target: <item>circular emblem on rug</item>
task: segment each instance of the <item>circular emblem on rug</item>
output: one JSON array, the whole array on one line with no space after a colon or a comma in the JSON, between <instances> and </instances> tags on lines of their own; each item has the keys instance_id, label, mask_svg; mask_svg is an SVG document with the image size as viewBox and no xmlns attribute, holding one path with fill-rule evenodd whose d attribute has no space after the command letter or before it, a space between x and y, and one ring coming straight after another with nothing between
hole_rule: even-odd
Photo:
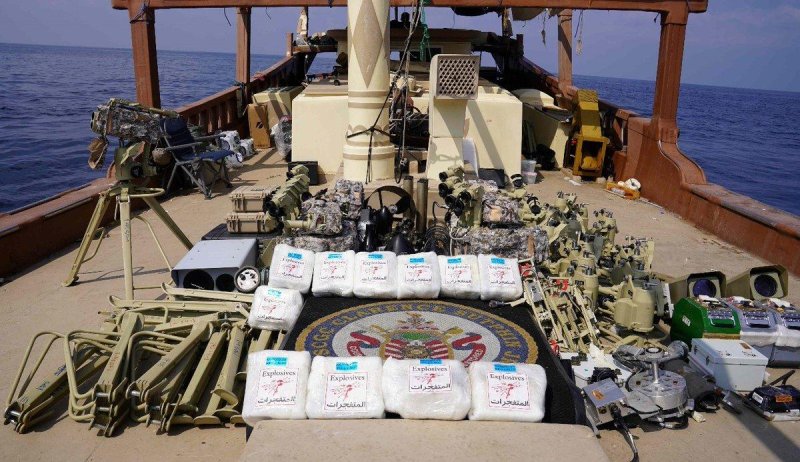
<instances>
[{"instance_id":1,"label":"circular emblem on rug","mask_svg":"<svg viewBox=\"0 0 800 462\"><path fill-rule=\"evenodd\" d=\"M483 310L454 303L432 300L428 301L389 301L366 304L344 309L321 318L308 325L299 335L295 344L295 350L306 350L315 356L379 356L383 358L410 359L432 358L437 359L459 359L466 365L475 361L536 362L538 350L532 337L515 323Z\"/></svg>"}]
</instances>

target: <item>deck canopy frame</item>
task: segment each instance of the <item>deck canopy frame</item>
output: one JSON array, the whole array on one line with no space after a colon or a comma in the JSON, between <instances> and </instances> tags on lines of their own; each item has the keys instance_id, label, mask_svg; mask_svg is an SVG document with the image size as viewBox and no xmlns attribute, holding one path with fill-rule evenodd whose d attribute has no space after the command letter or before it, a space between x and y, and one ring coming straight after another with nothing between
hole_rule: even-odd
<instances>
[{"instance_id":1,"label":"deck canopy frame","mask_svg":"<svg viewBox=\"0 0 800 462\"><path fill-rule=\"evenodd\" d=\"M686 25L690 13L701 13L707 10L708 0L428 0L428 7L492 7L553 8L559 10L559 68L558 85L564 95L572 92L572 10L609 10L655 12L661 15L661 30L653 114L653 122L661 133L659 138L668 141L677 140L678 133L676 120ZM236 79L247 87L250 81L250 16L252 7L340 7L348 5L346 0L110 0L114 9L127 9L130 16L137 98L140 103L151 106L160 106L160 97L155 36L155 11L159 9L204 8L234 8L238 9L237 26L237 42ZM418 0L389 0L392 6L402 7L415 5Z\"/></svg>"}]
</instances>

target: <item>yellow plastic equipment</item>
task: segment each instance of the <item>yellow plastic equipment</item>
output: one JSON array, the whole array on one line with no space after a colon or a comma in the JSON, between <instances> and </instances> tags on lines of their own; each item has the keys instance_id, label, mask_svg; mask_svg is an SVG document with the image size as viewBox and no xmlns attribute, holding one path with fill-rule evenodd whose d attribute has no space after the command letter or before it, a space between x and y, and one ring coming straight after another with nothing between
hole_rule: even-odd
<instances>
[{"instance_id":1,"label":"yellow plastic equipment","mask_svg":"<svg viewBox=\"0 0 800 462\"><path fill-rule=\"evenodd\" d=\"M572 169L574 175L596 177L602 174L606 150L609 140L602 135L597 92L593 90L578 90L575 97L576 105L573 123L575 128L572 143L574 151L574 158Z\"/></svg>"}]
</instances>

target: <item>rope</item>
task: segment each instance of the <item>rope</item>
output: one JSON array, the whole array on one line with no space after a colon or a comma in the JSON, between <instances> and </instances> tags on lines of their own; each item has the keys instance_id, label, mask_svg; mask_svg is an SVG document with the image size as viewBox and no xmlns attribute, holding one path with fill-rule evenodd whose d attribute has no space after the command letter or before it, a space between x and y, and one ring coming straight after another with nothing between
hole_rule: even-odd
<instances>
[{"instance_id":1,"label":"rope","mask_svg":"<svg viewBox=\"0 0 800 462\"><path fill-rule=\"evenodd\" d=\"M139 11L137 12L136 16L129 21L132 24L136 22L143 22L150 23L150 20L147 14L149 7L149 0L145 0L142 4Z\"/></svg>"},{"instance_id":2,"label":"rope","mask_svg":"<svg viewBox=\"0 0 800 462\"><path fill-rule=\"evenodd\" d=\"M415 10L414 21L409 29L409 31L401 58L398 67L380 110L375 121L372 126L359 132L348 135L348 138L369 132L370 136L368 148L367 165L365 183L371 182L372 176L372 147L375 131L380 132L388 137L390 135L377 127L383 112L390 97L391 97L396 86L400 71L408 58L410 45L413 34L419 23L423 21L424 13L423 4L429 0L422 0L414 5ZM423 39L421 43L424 42L427 34L427 28L423 33ZM428 27L422 22L425 28Z\"/></svg>"},{"instance_id":3,"label":"rope","mask_svg":"<svg viewBox=\"0 0 800 462\"><path fill-rule=\"evenodd\" d=\"M576 28L575 37L577 37L576 51L578 55L582 55L582 42L583 22L583 18L584 12L582 9L579 14L578 21Z\"/></svg>"}]
</instances>

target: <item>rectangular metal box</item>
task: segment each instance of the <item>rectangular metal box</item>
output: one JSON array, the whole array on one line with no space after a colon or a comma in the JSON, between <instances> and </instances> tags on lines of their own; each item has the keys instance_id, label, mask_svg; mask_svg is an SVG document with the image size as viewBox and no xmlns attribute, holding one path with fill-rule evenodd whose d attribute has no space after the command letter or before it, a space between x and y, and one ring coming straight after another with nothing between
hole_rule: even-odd
<instances>
[{"instance_id":1,"label":"rectangular metal box","mask_svg":"<svg viewBox=\"0 0 800 462\"><path fill-rule=\"evenodd\" d=\"M231 292L235 290L234 278L237 271L244 266L254 266L257 258L257 239L226 239L224 240L204 240L197 243L180 261L172 270L171 275L177 287L186 288L227 291Z\"/></svg>"},{"instance_id":2,"label":"rectangular metal box","mask_svg":"<svg viewBox=\"0 0 800 462\"><path fill-rule=\"evenodd\" d=\"M750 391L762 385L768 359L762 354L742 340L699 338L694 340L689 355L690 364L700 372L714 377L716 383L720 388L739 392Z\"/></svg>"},{"instance_id":3,"label":"rectangular metal box","mask_svg":"<svg viewBox=\"0 0 800 462\"><path fill-rule=\"evenodd\" d=\"M768 299L765 303L774 315L778 331L778 336L772 356L770 359L770 364L778 367L796 367L800 366L800 308L782 300L772 299Z\"/></svg>"},{"instance_id":4,"label":"rectangular metal box","mask_svg":"<svg viewBox=\"0 0 800 462\"><path fill-rule=\"evenodd\" d=\"M740 334L740 322L733 308L722 301L714 298L701 296L700 298L682 298L676 303L672 317L670 335L673 340L681 340L690 346L695 338L719 338L738 339Z\"/></svg>"}]
</instances>

